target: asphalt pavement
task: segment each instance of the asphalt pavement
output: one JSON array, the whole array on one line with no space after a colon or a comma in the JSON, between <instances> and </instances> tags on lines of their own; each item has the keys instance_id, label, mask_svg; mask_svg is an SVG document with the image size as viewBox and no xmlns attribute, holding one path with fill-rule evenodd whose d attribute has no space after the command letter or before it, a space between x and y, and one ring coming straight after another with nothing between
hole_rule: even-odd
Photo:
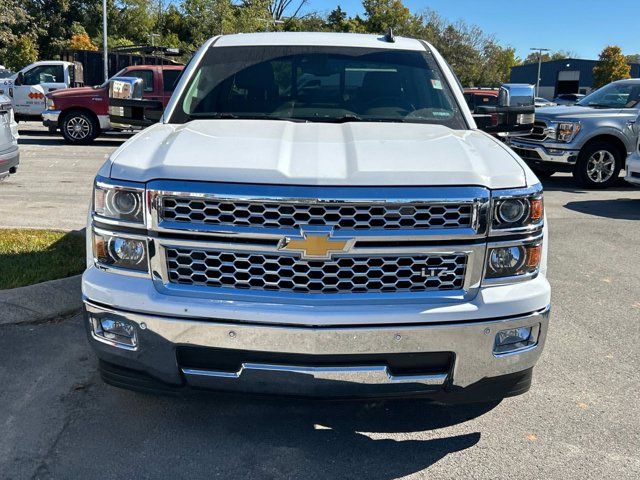
<instances>
[{"instance_id":1,"label":"asphalt pavement","mask_svg":"<svg viewBox=\"0 0 640 480\"><path fill-rule=\"evenodd\" d=\"M427 478L450 479L640 479L640 295L640 191L621 182L616 188L600 192L578 190L569 175L557 175L545 181L545 200L550 228L549 277L553 287L552 320L544 354L534 372L533 390L522 396L487 405L442 407L415 400L336 403L215 395L176 398L138 394L103 385L96 372L96 360L88 346L79 316L52 323L0 327L0 479L244 478L361 479ZM0 225L82 227L93 175L107 153L120 143L75 148L42 133L23 136L23 169L0 187ZM57 167L38 174L47 164L40 156L50 157ZM56 184L65 177L68 188ZM33 206L29 194L39 200Z\"/></svg>"}]
</instances>

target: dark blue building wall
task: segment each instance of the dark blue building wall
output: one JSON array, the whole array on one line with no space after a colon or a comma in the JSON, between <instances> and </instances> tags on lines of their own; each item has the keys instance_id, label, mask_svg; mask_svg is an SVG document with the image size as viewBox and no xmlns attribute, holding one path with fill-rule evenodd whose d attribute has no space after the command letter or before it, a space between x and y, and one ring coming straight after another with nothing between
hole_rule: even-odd
<instances>
[{"instance_id":1,"label":"dark blue building wall","mask_svg":"<svg viewBox=\"0 0 640 480\"><path fill-rule=\"evenodd\" d=\"M541 78L540 85L543 86L555 87L559 72L563 70L576 71L580 71L580 86L593 88L593 69L598 61L593 60L575 59L563 59L543 62L541 66ZM524 83L535 84L537 75L538 63L512 67L510 77L510 81L514 83ZM631 78L640 78L640 64L631 64Z\"/></svg>"}]
</instances>

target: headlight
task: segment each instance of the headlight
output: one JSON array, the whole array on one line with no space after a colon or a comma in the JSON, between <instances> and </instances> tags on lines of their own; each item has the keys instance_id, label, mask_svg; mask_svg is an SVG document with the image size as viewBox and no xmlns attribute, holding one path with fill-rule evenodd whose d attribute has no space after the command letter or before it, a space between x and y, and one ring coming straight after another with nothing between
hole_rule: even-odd
<instances>
[{"instance_id":1,"label":"headlight","mask_svg":"<svg viewBox=\"0 0 640 480\"><path fill-rule=\"evenodd\" d=\"M493 203L493 211L492 230L502 231L514 229L520 229L540 225L544 216L544 208L542 191L526 191L510 190L508 191L496 191Z\"/></svg>"},{"instance_id":2,"label":"headlight","mask_svg":"<svg viewBox=\"0 0 640 480\"><path fill-rule=\"evenodd\" d=\"M113 185L100 182L96 182L94 189L94 213L99 216L113 220L144 224L144 210L143 205L144 193L144 189L139 187L134 187Z\"/></svg>"},{"instance_id":3,"label":"headlight","mask_svg":"<svg viewBox=\"0 0 640 480\"><path fill-rule=\"evenodd\" d=\"M581 129L580 123L572 122L564 122L558 124L556 132L556 138L558 142L566 143L571 142Z\"/></svg>"},{"instance_id":4,"label":"headlight","mask_svg":"<svg viewBox=\"0 0 640 480\"><path fill-rule=\"evenodd\" d=\"M488 251L485 278L492 279L521 276L525 275L529 276L538 272L542 256L542 243L539 241L527 244L519 244L490 247Z\"/></svg>"},{"instance_id":5,"label":"headlight","mask_svg":"<svg viewBox=\"0 0 640 480\"><path fill-rule=\"evenodd\" d=\"M112 267L143 272L148 272L147 241L141 237L126 235L121 236L108 234L101 231L94 231L93 236L93 247L94 259L97 264L106 267Z\"/></svg>"},{"instance_id":6,"label":"headlight","mask_svg":"<svg viewBox=\"0 0 640 480\"><path fill-rule=\"evenodd\" d=\"M55 105L54 100L50 98L46 98L46 109L49 110L55 110Z\"/></svg>"}]
</instances>

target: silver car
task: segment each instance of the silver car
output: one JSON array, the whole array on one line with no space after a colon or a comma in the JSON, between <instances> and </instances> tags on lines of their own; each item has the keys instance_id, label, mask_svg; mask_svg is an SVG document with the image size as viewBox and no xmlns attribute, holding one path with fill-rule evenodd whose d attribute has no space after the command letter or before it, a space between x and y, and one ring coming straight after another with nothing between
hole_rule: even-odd
<instances>
[{"instance_id":1,"label":"silver car","mask_svg":"<svg viewBox=\"0 0 640 480\"><path fill-rule=\"evenodd\" d=\"M589 188L604 188L612 186L617 180L621 170L625 168L625 162L629 154L636 150L636 131L634 127L640 113L640 79L629 79L611 83L587 96L572 106L547 107L536 110L536 120L533 132L529 136L513 138L510 143L513 150L521 156L532 168L539 177L544 177L560 171L571 172L582 187Z\"/></svg>"},{"instance_id":2,"label":"silver car","mask_svg":"<svg viewBox=\"0 0 640 480\"><path fill-rule=\"evenodd\" d=\"M17 140L18 134L17 124L15 121L11 102L9 98L0 94L0 180L3 180L11 174L16 173L19 162L19 153Z\"/></svg>"}]
</instances>

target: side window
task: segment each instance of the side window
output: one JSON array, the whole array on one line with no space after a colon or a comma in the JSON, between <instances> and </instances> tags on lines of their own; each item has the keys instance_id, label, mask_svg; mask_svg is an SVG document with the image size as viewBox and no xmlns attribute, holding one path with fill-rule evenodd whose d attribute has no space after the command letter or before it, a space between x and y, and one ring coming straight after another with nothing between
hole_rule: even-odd
<instances>
[{"instance_id":1,"label":"side window","mask_svg":"<svg viewBox=\"0 0 640 480\"><path fill-rule=\"evenodd\" d=\"M43 83L64 83L64 69L63 65L40 65L42 66L37 66L24 73L24 85L35 85Z\"/></svg>"},{"instance_id":2,"label":"side window","mask_svg":"<svg viewBox=\"0 0 640 480\"><path fill-rule=\"evenodd\" d=\"M133 70L128 72L123 76L139 78L143 80L143 92L154 92L153 74L153 70Z\"/></svg>"},{"instance_id":3,"label":"side window","mask_svg":"<svg viewBox=\"0 0 640 480\"><path fill-rule=\"evenodd\" d=\"M163 70L163 88L164 92L172 92L175 88L177 81L180 76L181 72L180 70Z\"/></svg>"}]
</instances>

